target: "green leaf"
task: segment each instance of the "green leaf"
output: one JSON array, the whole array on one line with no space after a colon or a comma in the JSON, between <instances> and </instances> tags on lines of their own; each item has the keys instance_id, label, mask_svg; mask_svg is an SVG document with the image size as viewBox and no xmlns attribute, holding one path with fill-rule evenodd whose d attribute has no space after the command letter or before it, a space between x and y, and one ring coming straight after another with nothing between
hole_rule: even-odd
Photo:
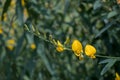
<instances>
[{"instance_id":1,"label":"green leaf","mask_svg":"<svg viewBox=\"0 0 120 80\"><path fill-rule=\"evenodd\" d=\"M24 40L25 37L24 32L21 37L18 39L16 48L15 49L14 53L17 57L19 54L22 50L23 46L22 47Z\"/></svg>"},{"instance_id":2,"label":"green leaf","mask_svg":"<svg viewBox=\"0 0 120 80\"><path fill-rule=\"evenodd\" d=\"M111 59L106 59L101 61L98 63L101 64L107 63L111 61Z\"/></svg>"},{"instance_id":3,"label":"green leaf","mask_svg":"<svg viewBox=\"0 0 120 80\"><path fill-rule=\"evenodd\" d=\"M50 65L49 61L46 56L45 53L44 45L38 44L37 52L43 61L46 67L50 73L52 75L56 74L55 73L53 69Z\"/></svg>"},{"instance_id":4,"label":"green leaf","mask_svg":"<svg viewBox=\"0 0 120 80\"><path fill-rule=\"evenodd\" d=\"M107 24L106 25L95 37L96 39L98 37L107 30L111 27L112 27L113 24L115 24L115 21L112 22Z\"/></svg>"},{"instance_id":5,"label":"green leaf","mask_svg":"<svg viewBox=\"0 0 120 80\"><path fill-rule=\"evenodd\" d=\"M34 36L30 33L26 33L26 37L28 42L28 44L30 44L34 42L33 39Z\"/></svg>"},{"instance_id":6,"label":"green leaf","mask_svg":"<svg viewBox=\"0 0 120 80\"><path fill-rule=\"evenodd\" d=\"M22 26L23 24L23 10L21 2L21 0L17 0L16 3L16 13L18 21L19 21L19 25Z\"/></svg>"},{"instance_id":7,"label":"green leaf","mask_svg":"<svg viewBox=\"0 0 120 80\"><path fill-rule=\"evenodd\" d=\"M1 68L6 55L5 49L2 47L2 49L0 49L1 52L0 57L0 68Z\"/></svg>"},{"instance_id":8,"label":"green leaf","mask_svg":"<svg viewBox=\"0 0 120 80\"><path fill-rule=\"evenodd\" d=\"M107 17L108 19L113 17L117 15L118 13L115 11L111 11L113 12L109 12Z\"/></svg>"},{"instance_id":9,"label":"green leaf","mask_svg":"<svg viewBox=\"0 0 120 80\"><path fill-rule=\"evenodd\" d=\"M101 73L101 75L104 75L114 64L117 60L116 59L113 59L109 60L109 61L102 70Z\"/></svg>"},{"instance_id":10,"label":"green leaf","mask_svg":"<svg viewBox=\"0 0 120 80\"><path fill-rule=\"evenodd\" d=\"M94 11L95 10L101 7L102 5L101 0L96 0L93 6Z\"/></svg>"},{"instance_id":11,"label":"green leaf","mask_svg":"<svg viewBox=\"0 0 120 80\"><path fill-rule=\"evenodd\" d=\"M70 4L70 0L65 0L65 4L64 13L66 13L68 9Z\"/></svg>"},{"instance_id":12,"label":"green leaf","mask_svg":"<svg viewBox=\"0 0 120 80\"><path fill-rule=\"evenodd\" d=\"M4 13L6 13L10 5L11 1L12 0L6 0L6 1L3 8L2 15L2 21L4 18Z\"/></svg>"}]
</instances>

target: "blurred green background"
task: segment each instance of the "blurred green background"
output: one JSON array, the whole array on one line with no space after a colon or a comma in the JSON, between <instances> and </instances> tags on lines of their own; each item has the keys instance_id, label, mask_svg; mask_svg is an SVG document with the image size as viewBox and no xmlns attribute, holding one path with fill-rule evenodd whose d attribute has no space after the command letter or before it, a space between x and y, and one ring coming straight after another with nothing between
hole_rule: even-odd
<instances>
[{"instance_id":1,"label":"blurred green background","mask_svg":"<svg viewBox=\"0 0 120 80\"><path fill-rule=\"evenodd\" d=\"M51 34L56 40L60 40L63 43L68 35L71 41L68 47L71 47L71 43L73 39L77 39L81 41L84 47L88 43L95 46L97 50L96 54L110 56L120 56L120 7L119 3L115 0L0 0L0 80L114 80L115 76L115 72L120 73L120 63L116 62L104 75L100 75L101 71L106 64L97 64L106 58L101 58L97 57L96 59L91 59L86 57L85 59L81 61L70 51L65 51L61 53L57 52L54 46L49 43L42 40L30 33L23 28L25 23L31 31L33 26L35 27L42 33L41 36L47 39Z\"/></svg>"}]
</instances>

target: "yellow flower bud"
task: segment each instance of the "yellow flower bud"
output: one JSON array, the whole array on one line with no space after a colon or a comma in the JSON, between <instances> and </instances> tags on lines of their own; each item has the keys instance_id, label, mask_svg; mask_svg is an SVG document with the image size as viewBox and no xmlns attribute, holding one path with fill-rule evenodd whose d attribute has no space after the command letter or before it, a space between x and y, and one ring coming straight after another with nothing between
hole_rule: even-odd
<instances>
[{"instance_id":1,"label":"yellow flower bud","mask_svg":"<svg viewBox=\"0 0 120 80\"><path fill-rule=\"evenodd\" d=\"M7 40L7 44L14 45L15 44L15 40L13 39L9 39L11 40Z\"/></svg>"},{"instance_id":2,"label":"yellow flower bud","mask_svg":"<svg viewBox=\"0 0 120 80\"><path fill-rule=\"evenodd\" d=\"M117 72L116 75L115 80L120 80L120 77Z\"/></svg>"},{"instance_id":3,"label":"yellow flower bud","mask_svg":"<svg viewBox=\"0 0 120 80\"><path fill-rule=\"evenodd\" d=\"M32 50L36 49L36 46L33 42L30 46L30 47Z\"/></svg>"},{"instance_id":4,"label":"yellow flower bud","mask_svg":"<svg viewBox=\"0 0 120 80\"><path fill-rule=\"evenodd\" d=\"M15 7L16 3L16 1L15 0L11 0L10 6L13 8Z\"/></svg>"},{"instance_id":5,"label":"yellow flower bud","mask_svg":"<svg viewBox=\"0 0 120 80\"><path fill-rule=\"evenodd\" d=\"M26 8L25 7L23 11L24 15L24 19L26 20L29 16L28 12Z\"/></svg>"},{"instance_id":6,"label":"yellow flower bud","mask_svg":"<svg viewBox=\"0 0 120 80\"><path fill-rule=\"evenodd\" d=\"M94 46L90 45L86 45L85 48L85 54L90 57L93 58L97 58L95 56L96 50Z\"/></svg>"},{"instance_id":7,"label":"yellow flower bud","mask_svg":"<svg viewBox=\"0 0 120 80\"><path fill-rule=\"evenodd\" d=\"M57 41L57 45L56 49L59 53L60 52L64 51L64 46L59 42L61 41Z\"/></svg>"},{"instance_id":8,"label":"yellow flower bud","mask_svg":"<svg viewBox=\"0 0 120 80\"><path fill-rule=\"evenodd\" d=\"M22 0L21 1L22 6L25 6L25 2L26 1Z\"/></svg>"},{"instance_id":9,"label":"yellow flower bud","mask_svg":"<svg viewBox=\"0 0 120 80\"><path fill-rule=\"evenodd\" d=\"M83 60L84 58L83 54L82 53L79 57L79 60Z\"/></svg>"},{"instance_id":10,"label":"yellow flower bud","mask_svg":"<svg viewBox=\"0 0 120 80\"><path fill-rule=\"evenodd\" d=\"M72 44L72 49L76 56L80 56L83 51L82 49L82 45L80 41L76 40L74 40Z\"/></svg>"},{"instance_id":11,"label":"yellow flower bud","mask_svg":"<svg viewBox=\"0 0 120 80\"><path fill-rule=\"evenodd\" d=\"M14 49L15 45L15 40L14 39L10 39L6 41L7 48L12 51Z\"/></svg>"},{"instance_id":12,"label":"yellow flower bud","mask_svg":"<svg viewBox=\"0 0 120 80\"><path fill-rule=\"evenodd\" d=\"M57 41L57 46L59 46L63 47L63 46L60 41Z\"/></svg>"},{"instance_id":13,"label":"yellow flower bud","mask_svg":"<svg viewBox=\"0 0 120 80\"><path fill-rule=\"evenodd\" d=\"M0 29L0 34L2 34L3 33L3 29L1 27Z\"/></svg>"},{"instance_id":14,"label":"yellow flower bud","mask_svg":"<svg viewBox=\"0 0 120 80\"><path fill-rule=\"evenodd\" d=\"M64 51L64 48L59 46L60 47L56 47L56 49L59 53L60 52Z\"/></svg>"},{"instance_id":15,"label":"yellow flower bud","mask_svg":"<svg viewBox=\"0 0 120 80\"><path fill-rule=\"evenodd\" d=\"M65 43L64 41L64 45L68 44L70 42L70 38L68 37L67 36Z\"/></svg>"},{"instance_id":16,"label":"yellow flower bud","mask_svg":"<svg viewBox=\"0 0 120 80\"><path fill-rule=\"evenodd\" d=\"M7 21L8 18L7 15L8 17L7 13L4 13L3 18L4 21Z\"/></svg>"},{"instance_id":17,"label":"yellow flower bud","mask_svg":"<svg viewBox=\"0 0 120 80\"><path fill-rule=\"evenodd\" d=\"M57 45L57 43L54 38L52 41L54 45Z\"/></svg>"}]
</instances>

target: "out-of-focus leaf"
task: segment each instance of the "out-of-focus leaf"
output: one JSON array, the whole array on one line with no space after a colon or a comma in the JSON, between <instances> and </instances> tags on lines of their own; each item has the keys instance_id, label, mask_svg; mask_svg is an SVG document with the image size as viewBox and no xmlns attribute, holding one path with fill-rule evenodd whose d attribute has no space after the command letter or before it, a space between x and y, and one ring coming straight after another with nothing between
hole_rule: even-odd
<instances>
[{"instance_id":1,"label":"out-of-focus leaf","mask_svg":"<svg viewBox=\"0 0 120 80\"><path fill-rule=\"evenodd\" d=\"M6 55L5 50L6 49L2 48L4 50L1 50L0 59L0 61L4 61L3 60ZM1 64L1 63L0 62L0 64Z\"/></svg>"},{"instance_id":2,"label":"out-of-focus leaf","mask_svg":"<svg viewBox=\"0 0 120 80\"><path fill-rule=\"evenodd\" d=\"M110 23L108 23L98 34L94 37L97 38L98 37L107 30L116 22L114 21Z\"/></svg>"},{"instance_id":3,"label":"out-of-focus leaf","mask_svg":"<svg viewBox=\"0 0 120 80\"><path fill-rule=\"evenodd\" d=\"M101 64L107 63L111 61L111 59L106 59L101 61L98 63Z\"/></svg>"},{"instance_id":4,"label":"out-of-focus leaf","mask_svg":"<svg viewBox=\"0 0 120 80\"><path fill-rule=\"evenodd\" d=\"M64 13L66 13L66 11L67 11L69 6L70 0L65 0L65 4Z\"/></svg>"},{"instance_id":5,"label":"out-of-focus leaf","mask_svg":"<svg viewBox=\"0 0 120 80\"><path fill-rule=\"evenodd\" d=\"M34 60L32 59L33 58L29 59L25 67L25 68L29 73L29 74L32 78L34 67L35 69L35 64L36 64ZM32 65L31 66L31 64L32 64ZM28 66L29 66L29 67L28 68Z\"/></svg>"},{"instance_id":6,"label":"out-of-focus leaf","mask_svg":"<svg viewBox=\"0 0 120 80\"><path fill-rule=\"evenodd\" d=\"M50 73L51 75L55 75L55 73L51 66L50 65L50 64L46 56L45 55L45 50L43 45L39 44L38 45L37 52L42 59L46 67Z\"/></svg>"},{"instance_id":7,"label":"out-of-focus leaf","mask_svg":"<svg viewBox=\"0 0 120 80\"><path fill-rule=\"evenodd\" d=\"M33 37L34 37L31 33L27 33L26 36L27 40L29 44L33 43Z\"/></svg>"},{"instance_id":8,"label":"out-of-focus leaf","mask_svg":"<svg viewBox=\"0 0 120 80\"><path fill-rule=\"evenodd\" d=\"M101 7L102 5L101 0L96 0L93 6L94 11L95 10Z\"/></svg>"},{"instance_id":9,"label":"out-of-focus leaf","mask_svg":"<svg viewBox=\"0 0 120 80\"><path fill-rule=\"evenodd\" d=\"M24 32L21 37L18 39L16 48L14 53L15 53L16 56L21 52L23 43L25 37Z\"/></svg>"},{"instance_id":10,"label":"out-of-focus leaf","mask_svg":"<svg viewBox=\"0 0 120 80\"><path fill-rule=\"evenodd\" d=\"M4 13L6 13L10 5L11 1L12 0L6 0L6 1L3 8L2 15L2 21L4 18Z\"/></svg>"},{"instance_id":11,"label":"out-of-focus leaf","mask_svg":"<svg viewBox=\"0 0 120 80\"><path fill-rule=\"evenodd\" d=\"M20 26L24 25L23 24L23 9L21 4L21 0L17 0L16 3L16 13L19 23Z\"/></svg>"},{"instance_id":12,"label":"out-of-focus leaf","mask_svg":"<svg viewBox=\"0 0 120 80\"><path fill-rule=\"evenodd\" d=\"M23 79L26 80L30 80L28 76L24 75Z\"/></svg>"},{"instance_id":13,"label":"out-of-focus leaf","mask_svg":"<svg viewBox=\"0 0 120 80\"><path fill-rule=\"evenodd\" d=\"M105 75L103 74L106 73L114 64L117 60L116 59L113 59L109 60L109 61L102 70L101 73L101 75Z\"/></svg>"},{"instance_id":14,"label":"out-of-focus leaf","mask_svg":"<svg viewBox=\"0 0 120 80\"><path fill-rule=\"evenodd\" d=\"M118 13L116 11L112 11L110 12L109 12L107 17L108 19L117 15Z\"/></svg>"}]
</instances>

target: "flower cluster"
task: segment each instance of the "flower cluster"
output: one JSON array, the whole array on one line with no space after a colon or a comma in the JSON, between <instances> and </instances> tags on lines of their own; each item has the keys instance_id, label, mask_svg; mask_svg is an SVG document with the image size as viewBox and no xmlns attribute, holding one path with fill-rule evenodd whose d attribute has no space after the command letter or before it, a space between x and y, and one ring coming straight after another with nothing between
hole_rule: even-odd
<instances>
[{"instance_id":1,"label":"flower cluster","mask_svg":"<svg viewBox=\"0 0 120 80\"><path fill-rule=\"evenodd\" d=\"M80 60L84 59L83 58L84 53L83 55L84 52L85 54L85 55L91 58L97 58L95 56L96 52L96 48L93 46L88 44L85 46L85 50L83 50L83 47L80 41L78 40L74 40L72 43L71 49L77 57L79 57ZM56 45L56 49L58 52L62 52L66 49L64 45L60 43L62 42L58 41L56 42L55 40L54 43ZM67 40L66 39L66 41L67 41Z\"/></svg>"},{"instance_id":2,"label":"flower cluster","mask_svg":"<svg viewBox=\"0 0 120 80\"><path fill-rule=\"evenodd\" d=\"M64 48L60 41L57 41L57 45L56 49L59 53L60 52L64 51Z\"/></svg>"},{"instance_id":3,"label":"flower cluster","mask_svg":"<svg viewBox=\"0 0 120 80\"><path fill-rule=\"evenodd\" d=\"M56 50L59 52L62 52L68 48L64 47L69 43L70 39L69 41L69 37L67 37L63 45L59 40L55 41L56 40L51 38L51 43L52 43L56 46Z\"/></svg>"},{"instance_id":4,"label":"flower cluster","mask_svg":"<svg viewBox=\"0 0 120 80\"><path fill-rule=\"evenodd\" d=\"M78 40L74 40L72 44L72 49L76 56L79 56L79 59L83 59L83 50L81 42ZM96 50L94 46L87 44L85 47L84 53L91 58L95 58L95 56Z\"/></svg>"}]
</instances>

